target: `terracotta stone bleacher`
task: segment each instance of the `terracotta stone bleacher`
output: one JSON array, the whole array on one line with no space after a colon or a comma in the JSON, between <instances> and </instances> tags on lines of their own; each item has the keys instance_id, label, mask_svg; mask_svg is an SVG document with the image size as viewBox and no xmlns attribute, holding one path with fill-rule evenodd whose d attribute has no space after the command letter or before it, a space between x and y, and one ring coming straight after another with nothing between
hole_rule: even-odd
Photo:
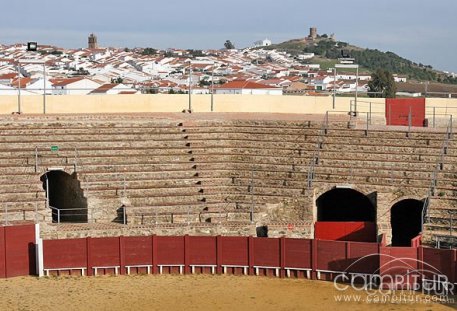
<instances>
[{"instance_id":1,"label":"terracotta stone bleacher","mask_svg":"<svg viewBox=\"0 0 457 311\"><path fill-rule=\"evenodd\" d=\"M46 206L46 195L40 177L50 168L61 168L70 174L75 173L88 204L88 223L104 224L125 221L120 216L125 208L127 224L133 226L187 225L192 223L234 225L305 222L312 226L314 201L318 196L336 185L349 184L364 191L378 193L378 223L381 230L388 230L391 203L402 197L426 198L430 187L431 177L439 159L444 135L443 131L420 131L415 129L411 132L379 126L366 132L363 126L354 128L349 116L331 116L325 132L323 125L324 116L309 116L255 115L251 116L215 114L205 115L186 114L146 115L60 116L5 118L0 123L0 166L1 176L0 198L3 206L8 206L8 217L15 220L34 219L38 216L39 221L51 223L51 212ZM456 199L454 183L457 153L451 141L441 169L437 175L437 186L429 210L430 221L427 225L427 233L444 232ZM308 189L310 165L315 160L312 188ZM58 146L58 151L52 151L50 146Z\"/></svg>"}]
</instances>

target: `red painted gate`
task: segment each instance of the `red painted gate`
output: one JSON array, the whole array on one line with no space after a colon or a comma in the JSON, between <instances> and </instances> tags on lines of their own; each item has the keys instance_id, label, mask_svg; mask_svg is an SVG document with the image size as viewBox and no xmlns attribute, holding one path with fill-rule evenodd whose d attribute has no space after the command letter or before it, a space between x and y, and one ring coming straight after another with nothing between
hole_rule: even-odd
<instances>
[{"instance_id":1,"label":"red painted gate","mask_svg":"<svg viewBox=\"0 0 457 311\"><path fill-rule=\"evenodd\" d=\"M0 278L30 275L36 274L35 241L35 227L34 223L29 225L7 226L0 227Z\"/></svg>"},{"instance_id":2,"label":"red painted gate","mask_svg":"<svg viewBox=\"0 0 457 311\"><path fill-rule=\"evenodd\" d=\"M315 227L315 238L325 240L351 241L364 242L376 242L377 235L376 228L376 224L373 222L332 222L322 221L320 222L316 222Z\"/></svg>"},{"instance_id":3,"label":"red painted gate","mask_svg":"<svg viewBox=\"0 0 457 311\"><path fill-rule=\"evenodd\" d=\"M425 98L403 98L399 99L393 98L387 98L386 101L385 111L386 115L386 124L389 125L408 126L409 120L409 115L411 112L411 126L420 127L424 127L425 113Z\"/></svg>"}]
</instances>

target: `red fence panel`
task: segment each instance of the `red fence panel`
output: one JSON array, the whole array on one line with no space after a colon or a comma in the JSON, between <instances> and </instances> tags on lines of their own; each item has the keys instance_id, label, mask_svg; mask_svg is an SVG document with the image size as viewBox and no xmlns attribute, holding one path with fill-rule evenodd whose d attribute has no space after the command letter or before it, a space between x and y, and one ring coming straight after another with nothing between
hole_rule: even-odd
<instances>
[{"instance_id":1,"label":"red fence panel","mask_svg":"<svg viewBox=\"0 0 457 311\"><path fill-rule=\"evenodd\" d=\"M333 241L317 240L317 270L339 271L343 271L347 268L346 253L346 243L341 241Z\"/></svg>"},{"instance_id":2,"label":"red fence panel","mask_svg":"<svg viewBox=\"0 0 457 311\"><path fill-rule=\"evenodd\" d=\"M454 251L454 257L453 259L454 263L454 267L453 280L456 284L457 282L457 252L455 249Z\"/></svg>"},{"instance_id":3,"label":"red fence panel","mask_svg":"<svg viewBox=\"0 0 457 311\"><path fill-rule=\"evenodd\" d=\"M379 266L380 260L379 249L379 245L376 243L369 243L351 242L347 242L347 256L348 262L347 271L350 272L373 274L378 273Z\"/></svg>"},{"instance_id":4,"label":"red fence panel","mask_svg":"<svg viewBox=\"0 0 457 311\"><path fill-rule=\"evenodd\" d=\"M253 238L254 249L253 250L254 256L253 260L254 266L273 267L280 267L280 239L268 238Z\"/></svg>"},{"instance_id":5,"label":"red fence panel","mask_svg":"<svg viewBox=\"0 0 457 311\"><path fill-rule=\"evenodd\" d=\"M217 261L217 256L216 237L208 236L189 236L188 241L189 244L187 248L188 254L189 265L215 265Z\"/></svg>"},{"instance_id":6,"label":"red fence panel","mask_svg":"<svg viewBox=\"0 0 457 311\"><path fill-rule=\"evenodd\" d=\"M287 238L283 240L285 244L284 261L284 266L287 267L300 268L304 268L311 269L312 245L312 240L304 239L297 239Z\"/></svg>"},{"instance_id":7,"label":"red fence panel","mask_svg":"<svg viewBox=\"0 0 457 311\"><path fill-rule=\"evenodd\" d=\"M5 249L6 273L6 277L10 277L30 275L36 274L35 238L35 224L30 225L12 226L4 227L5 233Z\"/></svg>"},{"instance_id":8,"label":"red fence panel","mask_svg":"<svg viewBox=\"0 0 457 311\"><path fill-rule=\"evenodd\" d=\"M124 237L124 243L123 247L124 261L125 265L131 266L134 265L152 265L152 237L148 237Z\"/></svg>"},{"instance_id":9,"label":"red fence panel","mask_svg":"<svg viewBox=\"0 0 457 311\"><path fill-rule=\"evenodd\" d=\"M380 274L382 277L384 287L396 289L401 289L399 288L407 289L412 286L419 280L415 278L416 273L412 274L410 272L419 269L418 260L418 248L408 247L380 247Z\"/></svg>"},{"instance_id":10,"label":"red fence panel","mask_svg":"<svg viewBox=\"0 0 457 311\"><path fill-rule=\"evenodd\" d=\"M409 114L411 111L411 122L412 126L420 127L424 127L425 113L425 98L403 98L399 99L395 98L386 98L386 121L387 125L393 125L408 126Z\"/></svg>"},{"instance_id":11,"label":"red fence panel","mask_svg":"<svg viewBox=\"0 0 457 311\"><path fill-rule=\"evenodd\" d=\"M420 269L424 274L427 279L433 280L434 276L439 275L445 275L450 282L457 282L455 278L455 269L454 254L455 250L426 248L421 248L422 253L423 255L422 262L419 263Z\"/></svg>"},{"instance_id":12,"label":"red fence panel","mask_svg":"<svg viewBox=\"0 0 457 311\"><path fill-rule=\"evenodd\" d=\"M457 280L457 254L455 250L445 250L409 247L385 247L375 243L283 238L277 239L268 238L205 236L194 237L186 236L155 236L147 237L94 238L62 240L43 240L44 252L44 269L66 269L87 267L90 276L95 267L107 267L120 266L122 272L125 266L144 265L181 266L187 274L191 265L217 265L216 272L221 273L221 265L249 267L248 271L253 272L253 267L259 267L255 272L270 276L272 271L277 275L284 276L284 268L311 269L320 272L330 271L323 277L332 276L331 271L374 274L380 273L383 278L383 285L387 284L385 276L396 282L398 276L404 277L403 283L394 283L396 287L404 285L410 285L420 280L407 275L416 270L432 270L436 268L438 273L447 275L452 283ZM28 246L33 245L34 225L27 228L0 228L0 276L26 275L30 273L28 269L19 271L17 266L24 268L24 263L30 264L26 268L34 268L35 252L29 252ZM245 269L228 267L235 273ZM109 268L99 268L99 273L106 273ZM209 267L202 267L202 272Z\"/></svg>"},{"instance_id":13,"label":"red fence panel","mask_svg":"<svg viewBox=\"0 0 457 311\"><path fill-rule=\"evenodd\" d=\"M184 264L185 260L184 255L184 236L173 237L175 236L156 236L157 248L157 261L156 265L179 264Z\"/></svg>"},{"instance_id":14,"label":"red fence panel","mask_svg":"<svg viewBox=\"0 0 457 311\"><path fill-rule=\"evenodd\" d=\"M376 242L377 235L376 228L376 223L372 222L316 222L315 227L315 238L325 240L351 241L366 242Z\"/></svg>"},{"instance_id":15,"label":"red fence panel","mask_svg":"<svg viewBox=\"0 0 457 311\"><path fill-rule=\"evenodd\" d=\"M109 237L105 238L89 238L89 262L92 267L115 266L120 266L120 245L118 237Z\"/></svg>"},{"instance_id":16,"label":"red fence panel","mask_svg":"<svg viewBox=\"0 0 457 311\"><path fill-rule=\"evenodd\" d=\"M6 263L5 261L6 255L5 246L6 248L5 241L5 232L4 227L0 227L0 278L5 278L6 276Z\"/></svg>"},{"instance_id":17,"label":"red fence panel","mask_svg":"<svg viewBox=\"0 0 457 311\"><path fill-rule=\"evenodd\" d=\"M43 240L43 252L44 268L47 269L78 268L87 267L87 243L86 239L65 239L61 240Z\"/></svg>"},{"instance_id":18,"label":"red fence panel","mask_svg":"<svg viewBox=\"0 0 457 311\"><path fill-rule=\"evenodd\" d=\"M217 247L221 248L221 265L226 265L249 266L249 262L248 237L221 237L220 242L221 244Z\"/></svg>"}]
</instances>

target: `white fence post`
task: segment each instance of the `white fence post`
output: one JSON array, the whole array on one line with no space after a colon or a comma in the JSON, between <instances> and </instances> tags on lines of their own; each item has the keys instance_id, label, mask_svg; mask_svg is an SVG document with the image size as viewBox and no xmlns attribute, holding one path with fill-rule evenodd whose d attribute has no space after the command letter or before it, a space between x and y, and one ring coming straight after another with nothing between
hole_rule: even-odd
<instances>
[{"instance_id":1,"label":"white fence post","mask_svg":"<svg viewBox=\"0 0 457 311\"><path fill-rule=\"evenodd\" d=\"M35 224L35 237L36 257L36 271L39 277L45 276L44 275L44 264L43 257L44 259L43 252L43 241L40 236L40 226L39 224Z\"/></svg>"}]
</instances>

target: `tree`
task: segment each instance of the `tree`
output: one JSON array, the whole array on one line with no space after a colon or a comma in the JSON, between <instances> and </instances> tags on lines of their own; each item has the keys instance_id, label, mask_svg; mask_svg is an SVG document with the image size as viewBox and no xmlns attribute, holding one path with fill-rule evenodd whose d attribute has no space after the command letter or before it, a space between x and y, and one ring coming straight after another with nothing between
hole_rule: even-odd
<instances>
[{"instance_id":1,"label":"tree","mask_svg":"<svg viewBox=\"0 0 457 311\"><path fill-rule=\"evenodd\" d=\"M156 49L147 47L148 48L146 48L140 53L143 55L153 55L157 54L157 50Z\"/></svg>"},{"instance_id":2,"label":"tree","mask_svg":"<svg viewBox=\"0 0 457 311\"><path fill-rule=\"evenodd\" d=\"M111 79L111 83L118 84L124 83L123 82L123 78L119 76L118 78L113 78Z\"/></svg>"},{"instance_id":3,"label":"tree","mask_svg":"<svg viewBox=\"0 0 457 311\"><path fill-rule=\"evenodd\" d=\"M390 71L382 69L378 69L372 74L370 82L368 82L369 92L378 92L376 93L369 93L370 98L371 97L394 98L396 93L396 85L392 74Z\"/></svg>"},{"instance_id":4,"label":"tree","mask_svg":"<svg viewBox=\"0 0 457 311\"><path fill-rule=\"evenodd\" d=\"M224 42L224 47L227 49L235 49L235 45L229 40L226 40L225 44Z\"/></svg>"},{"instance_id":5,"label":"tree","mask_svg":"<svg viewBox=\"0 0 457 311\"><path fill-rule=\"evenodd\" d=\"M190 49L186 51L194 57L200 57L204 56L204 54L202 50L196 50Z\"/></svg>"}]
</instances>

